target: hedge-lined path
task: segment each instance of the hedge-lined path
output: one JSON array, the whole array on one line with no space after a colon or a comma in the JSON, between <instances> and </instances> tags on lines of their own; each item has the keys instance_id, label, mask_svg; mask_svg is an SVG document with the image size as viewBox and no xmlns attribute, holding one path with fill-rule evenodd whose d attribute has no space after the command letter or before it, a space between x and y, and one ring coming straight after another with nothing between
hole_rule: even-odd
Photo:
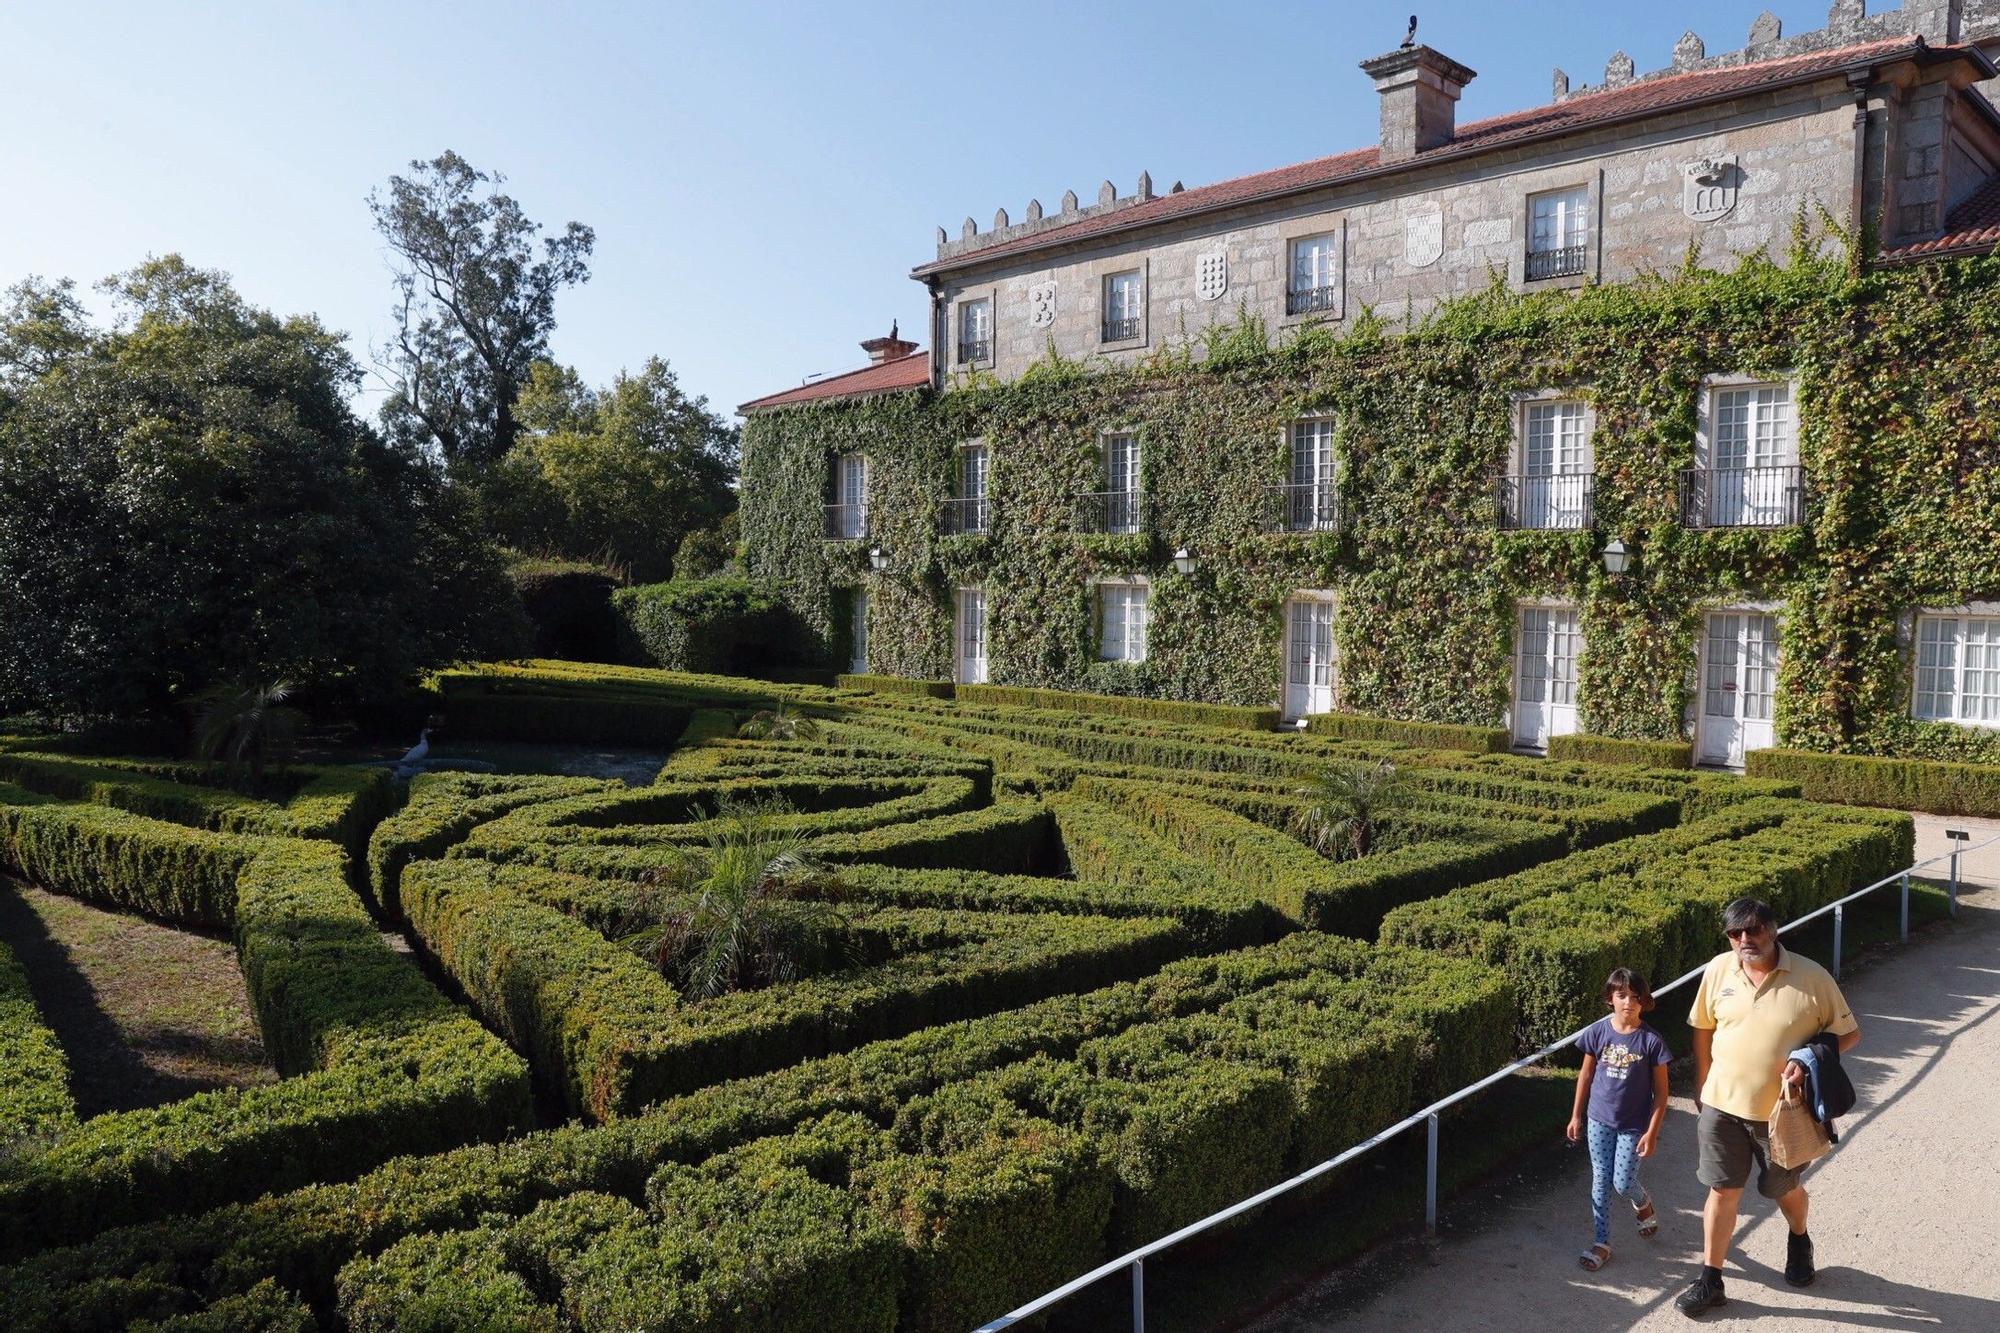
<instances>
[{"instance_id":1,"label":"hedge-lined path","mask_svg":"<svg viewBox=\"0 0 2000 1333\"><path fill-rule=\"evenodd\" d=\"M1829 1329L2000 1329L2000 1268L1993 1263L1992 1216L2000 1190L2000 1156L1993 1151L1995 1070L2000 1070L2000 889L1980 888L1963 898L1958 923L1936 927L1915 947L1893 951L1850 975L1846 989L1864 1031L1863 1044L1849 1057L1863 1109L1846 1121L1842 1145L1808 1176L1821 1280L1803 1292L1784 1285L1785 1224L1761 1198L1747 1203L1725 1278L1730 1305L1700 1321L1704 1327L1762 1333L1822 1333ZM1662 1208L1659 1240L1641 1242L1619 1216L1612 1263L1596 1276L1579 1271L1574 1256L1589 1240L1588 1166L1580 1147L1549 1183L1510 1197L1485 1186L1444 1207L1444 1240L1432 1258L1383 1274L1410 1246L1320 1284L1254 1326L1258 1333L1301 1333L1324 1329L1423 1330L1440 1329L1682 1330L1695 1325L1673 1308L1672 1298L1695 1273L1703 1190L1695 1178L1694 1110L1682 1072L1657 1157L1643 1176ZM1467 1229L1454 1228L1469 1205L1486 1213Z\"/></svg>"},{"instance_id":2,"label":"hedge-lined path","mask_svg":"<svg viewBox=\"0 0 2000 1333\"><path fill-rule=\"evenodd\" d=\"M267 1058L231 942L158 924L131 914L107 911L0 876L0 938L24 967L41 1018L56 1035L68 1061L70 1090L81 1116L160 1105L206 1090L274 1082L278 1076Z\"/></svg>"}]
</instances>

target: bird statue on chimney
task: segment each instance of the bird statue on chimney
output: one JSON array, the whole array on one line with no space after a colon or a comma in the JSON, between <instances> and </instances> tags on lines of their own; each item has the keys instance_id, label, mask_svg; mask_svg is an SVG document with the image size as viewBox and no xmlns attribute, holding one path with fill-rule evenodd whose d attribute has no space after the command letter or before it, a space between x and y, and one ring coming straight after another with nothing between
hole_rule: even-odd
<instances>
[{"instance_id":1,"label":"bird statue on chimney","mask_svg":"<svg viewBox=\"0 0 2000 1333\"><path fill-rule=\"evenodd\" d=\"M1418 15L1412 14L1409 18L1408 30L1401 44L1401 49L1408 49L1414 46L1418 22Z\"/></svg>"},{"instance_id":2,"label":"bird statue on chimney","mask_svg":"<svg viewBox=\"0 0 2000 1333\"><path fill-rule=\"evenodd\" d=\"M889 337L891 341L895 341L899 340L898 336L899 330L899 320L892 318L892 325Z\"/></svg>"}]
</instances>

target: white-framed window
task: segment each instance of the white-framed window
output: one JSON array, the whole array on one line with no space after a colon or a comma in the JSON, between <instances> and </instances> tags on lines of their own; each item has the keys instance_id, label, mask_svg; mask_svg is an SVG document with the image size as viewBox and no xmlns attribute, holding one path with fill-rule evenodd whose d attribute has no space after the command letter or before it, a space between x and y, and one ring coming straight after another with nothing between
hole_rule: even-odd
<instances>
[{"instance_id":1,"label":"white-framed window","mask_svg":"<svg viewBox=\"0 0 2000 1333\"><path fill-rule=\"evenodd\" d=\"M1697 426L1696 467L1687 482L1684 521L1693 527L1788 526L1804 521L1804 475L1799 463L1794 385L1785 380L1760 381L1738 376L1716 376L1704 381Z\"/></svg>"},{"instance_id":2,"label":"white-framed window","mask_svg":"<svg viewBox=\"0 0 2000 1333\"><path fill-rule=\"evenodd\" d=\"M990 517L987 495L988 471L988 451L983 441L974 440L960 445L957 462L956 493L951 503L954 531L962 533L983 533L989 531Z\"/></svg>"},{"instance_id":3,"label":"white-framed window","mask_svg":"<svg viewBox=\"0 0 2000 1333\"><path fill-rule=\"evenodd\" d=\"M1589 526L1593 468L1590 411L1585 401L1547 397L1522 401L1517 418L1516 471L1511 479L1512 503L1507 517L1513 526L1530 529L1581 528Z\"/></svg>"},{"instance_id":4,"label":"white-framed window","mask_svg":"<svg viewBox=\"0 0 2000 1333\"><path fill-rule=\"evenodd\" d=\"M1916 718L1975 727L2000 727L2000 604L1989 604L1974 609L1985 614L1918 614L1915 629L1915 664L1912 712Z\"/></svg>"},{"instance_id":5,"label":"white-framed window","mask_svg":"<svg viewBox=\"0 0 2000 1333\"><path fill-rule=\"evenodd\" d=\"M956 667L955 678L959 683L982 684L988 680L987 651L986 606L983 587L975 585L958 588L956 596Z\"/></svg>"},{"instance_id":6,"label":"white-framed window","mask_svg":"<svg viewBox=\"0 0 2000 1333\"><path fill-rule=\"evenodd\" d=\"M1312 714L1332 711L1335 701L1338 668L1333 629L1336 607L1334 596L1331 592L1300 590L1285 603L1284 647L1286 668L1282 703L1284 716L1295 720Z\"/></svg>"},{"instance_id":7,"label":"white-framed window","mask_svg":"<svg viewBox=\"0 0 2000 1333\"><path fill-rule=\"evenodd\" d=\"M1100 530L1110 533L1127 534L1139 532L1141 526L1142 494L1141 447L1138 435L1128 432L1115 432L1103 436L1104 488Z\"/></svg>"},{"instance_id":8,"label":"white-framed window","mask_svg":"<svg viewBox=\"0 0 2000 1333\"><path fill-rule=\"evenodd\" d=\"M1335 421L1329 417L1307 417L1291 422L1288 428L1289 466L1282 510L1283 527L1289 531L1322 531L1337 528L1337 466L1335 448Z\"/></svg>"},{"instance_id":9,"label":"white-framed window","mask_svg":"<svg viewBox=\"0 0 2000 1333\"><path fill-rule=\"evenodd\" d=\"M1128 581L1099 584L1098 591L1100 619L1099 658L1106 661L1144 662L1147 654L1148 587L1142 583Z\"/></svg>"},{"instance_id":10,"label":"white-framed window","mask_svg":"<svg viewBox=\"0 0 2000 1333\"><path fill-rule=\"evenodd\" d=\"M866 588L856 588L852 594L850 671L855 674L867 673L868 651L868 615L869 597Z\"/></svg>"},{"instance_id":11,"label":"white-framed window","mask_svg":"<svg viewBox=\"0 0 2000 1333\"><path fill-rule=\"evenodd\" d=\"M1526 277L1531 280L1576 275L1584 272L1588 241L1589 190L1585 185L1532 195L1529 201Z\"/></svg>"},{"instance_id":12,"label":"white-framed window","mask_svg":"<svg viewBox=\"0 0 2000 1333\"><path fill-rule=\"evenodd\" d=\"M847 453L835 456L832 471L832 493L830 499L828 519L828 536L842 540L860 540L866 535L866 504L869 465L867 457L859 453Z\"/></svg>"},{"instance_id":13,"label":"white-framed window","mask_svg":"<svg viewBox=\"0 0 2000 1333\"><path fill-rule=\"evenodd\" d=\"M1143 277L1139 270L1134 269L1107 275L1104 280L1104 313L1102 340L1106 342L1121 341L1140 337L1143 326Z\"/></svg>"},{"instance_id":14,"label":"white-framed window","mask_svg":"<svg viewBox=\"0 0 2000 1333\"><path fill-rule=\"evenodd\" d=\"M992 301L989 296L962 302L959 307L958 360L960 364L972 364L991 360L993 355L993 332Z\"/></svg>"},{"instance_id":15,"label":"white-framed window","mask_svg":"<svg viewBox=\"0 0 2000 1333\"><path fill-rule=\"evenodd\" d=\"M1287 291L1287 315L1333 310L1338 306L1339 284L1339 240L1337 232L1295 238L1290 243L1290 261Z\"/></svg>"}]
</instances>

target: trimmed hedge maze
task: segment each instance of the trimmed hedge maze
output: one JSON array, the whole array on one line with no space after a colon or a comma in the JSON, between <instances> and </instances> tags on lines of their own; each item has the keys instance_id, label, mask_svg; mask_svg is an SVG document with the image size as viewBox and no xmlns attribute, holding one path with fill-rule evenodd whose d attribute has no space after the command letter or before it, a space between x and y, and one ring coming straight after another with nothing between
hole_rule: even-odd
<instances>
[{"instance_id":1,"label":"trimmed hedge maze","mask_svg":"<svg viewBox=\"0 0 2000 1333\"><path fill-rule=\"evenodd\" d=\"M1715 952L1714 908L1745 891L1795 913L1908 863L1907 816L1801 801L1796 786L1676 769L1512 758L1450 735L1423 749L1378 735L1277 734L1229 716L1201 722L902 692L789 685L633 669L528 663L450 673L436 682L448 735L469 715L480 735L605 737L679 738L653 784L510 774L428 773L393 795L379 775L329 769L280 800L163 792L195 777L133 762L7 754L0 861L39 884L174 920L233 928L270 1047L289 1077L267 1090L76 1124L62 1087L62 1057L0 959L0 1050L28 1074L0 1100L0 1132L14 1136L0 1176L0 1306L20 1328L561 1328L959 1330L1328 1156L1592 1014L1594 989L1613 962L1673 975ZM699 994L631 943L662 894L681 893L746 802L777 802L761 819L836 871L837 947L751 989ZM1305 782L1329 768L1390 761L1403 784L1366 857L1322 857L1294 834ZM774 739L738 739L745 718L782 704L791 721ZM422 965L383 944L380 926L404 933Z\"/></svg>"}]
</instances>

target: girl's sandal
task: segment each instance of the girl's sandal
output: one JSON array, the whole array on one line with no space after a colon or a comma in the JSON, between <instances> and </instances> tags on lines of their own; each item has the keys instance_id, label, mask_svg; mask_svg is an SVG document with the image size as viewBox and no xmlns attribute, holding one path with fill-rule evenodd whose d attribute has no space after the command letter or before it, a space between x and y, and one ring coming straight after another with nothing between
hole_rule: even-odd
<instances>
[{"instance_id":1,"label":"girl's sandal","mask_svg":"<svg viewBox=\"0 0 2000 1333\"><path fill-rule=\"evenodd\" d=\"M1593 1244L1590 1248L1580 1253L1578 1257L1579 1264L1585 1271L1596 1272L1611 1258L1611 1248L1604 1244Z\"/></svg>"},{"instance_id":2,"label":"girl's sandal","mask_svg":"<svg viewBox=\"0 0 2000 1333\"><path fill-rule=\"evenodd\" d=\"M1655 1237L1659 1228L1659 1221L1650 1196L1645 1203L1635 1206L1638 1233L1642 1238L1651 1239Z\"/></svg>"}]
</instances>

